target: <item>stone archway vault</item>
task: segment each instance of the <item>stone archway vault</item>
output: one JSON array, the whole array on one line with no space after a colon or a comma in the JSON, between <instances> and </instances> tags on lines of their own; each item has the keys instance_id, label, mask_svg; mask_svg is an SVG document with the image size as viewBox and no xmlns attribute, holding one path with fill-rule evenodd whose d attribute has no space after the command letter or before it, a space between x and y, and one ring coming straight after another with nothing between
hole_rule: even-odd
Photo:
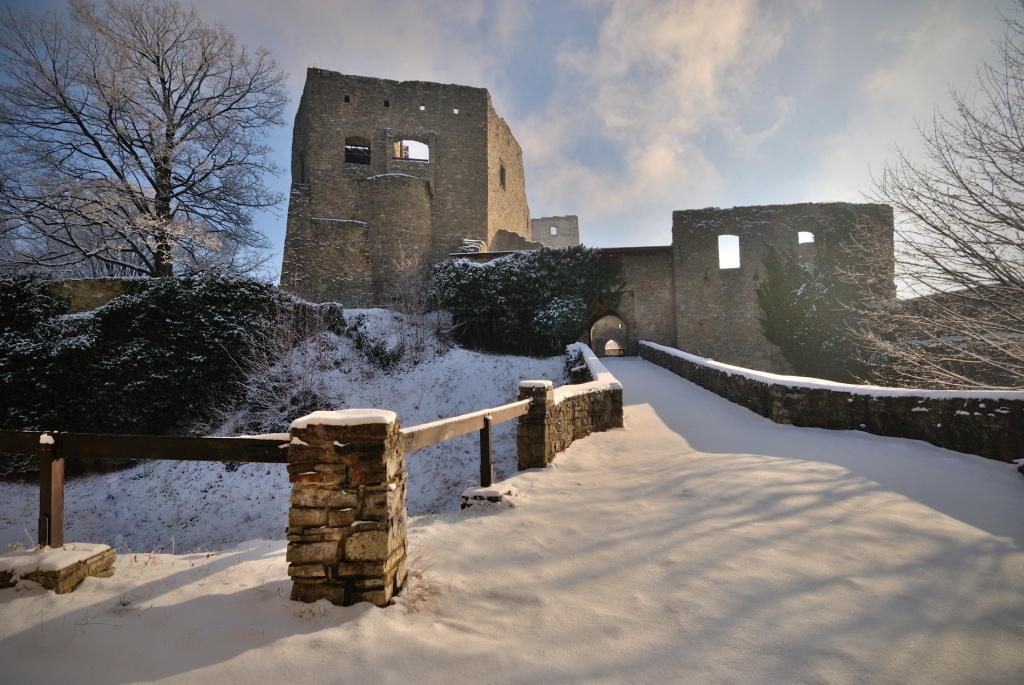
<instances>
[{"instance_id":1,"label":"stone archway vault","mask_svg":"<svg viewBox=\"0 0 1024 685\"><path fill-rule=\"evenodd\" d=\"M628 342L628 329L624 321L619 317L613 314L609 314L595 321L590 329L590 344L591 348L597 356L621 356L626 354Z\"/></svg>"}]
</instances>

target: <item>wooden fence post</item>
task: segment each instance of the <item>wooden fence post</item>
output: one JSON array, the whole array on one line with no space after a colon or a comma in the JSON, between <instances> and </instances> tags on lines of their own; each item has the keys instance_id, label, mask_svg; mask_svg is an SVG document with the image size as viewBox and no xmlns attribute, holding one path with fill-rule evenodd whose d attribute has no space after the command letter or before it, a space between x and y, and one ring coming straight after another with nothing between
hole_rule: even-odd
<instances>
[{"instance_id":1,"label":"wooden fence post","mask_svg":"<svg viewBox=\"0 0 1024 685\"><path fill-rule=\"evenodd\" d=\"M492 417L488 415L484 417L484 426L480 431L480 487L489 487L493 484L494 474L491 430L492 424Z\"/></svg>"},{"instance_id":2,"label":"wooden fence post","mask_svg":"<svg viewBox=\"0 0 1024 685\"><path fill-rule=\"evenodd\" d=\"M40 546L61 547L64 543L64 457L62 451L62 433L53 433L40 438L41 444L46 437L51 439L49 454L40 456L40 494L38 532L38 542Z\"/></svg>"}]
</instances>

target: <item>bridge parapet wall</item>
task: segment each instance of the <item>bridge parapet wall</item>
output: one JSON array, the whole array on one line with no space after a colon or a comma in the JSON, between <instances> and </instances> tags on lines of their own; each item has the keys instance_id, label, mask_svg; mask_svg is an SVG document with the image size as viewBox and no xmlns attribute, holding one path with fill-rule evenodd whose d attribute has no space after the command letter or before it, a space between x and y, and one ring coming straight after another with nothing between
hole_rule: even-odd
<instances>
[{"instance_id":1,"label":"bridge parapet wall","mask_svg":"<svg viewBox=\"0 0 1024 685\"><path fill-rule=\"evenodd\" d=\"M517 438L518 466L520 470L545 467L572 443L593 433L623 426L622 386L607 370L588 346L576 342L568 347L567 354L584 362L574 369L573 379L584 382L553 388L551 381L523 381L520 385L519 399L533 399L530 411L519 419Z\"/></svg>"},{"instance_id":2,"label":"bridge parapet wall","mask_svg":"<svg viewBox=\"0 0 1024 685\"><path fill-rule=\"evenodd\" d=\"M957 391L891 388L845 384L809 378L771 374L725 364L646 341L640 341L640 357L777 423L840 430L859 430L883 436L922 440L941 447L1006 462L1024 457L1024 391Z\"/></svg>"}]
</instances>

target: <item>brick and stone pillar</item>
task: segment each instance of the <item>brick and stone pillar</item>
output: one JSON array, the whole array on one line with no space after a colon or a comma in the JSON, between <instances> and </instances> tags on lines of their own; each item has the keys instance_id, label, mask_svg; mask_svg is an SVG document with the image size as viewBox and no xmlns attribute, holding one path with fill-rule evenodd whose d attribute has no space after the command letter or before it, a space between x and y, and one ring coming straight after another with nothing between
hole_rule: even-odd
<instances>
[{"instance_id":1,"label":"brick and stone pillar","mask_svg":"<svg viewBox=\"0 0 1024 685\"><path fill-rule=\"evenodd\" d=\"M406 549L407 523L404 449L399 432L399 422L394 412L372 409L315 412L292 423L288 451L288 472L292 488L287 533L288 572L293 581L291 599L309 603L323 598L344 606L364 601L385 606L404 584L407 572Z\"/></svg>"},{"instance_id":2,"label":"brick and stone pillar","mask_svg":"<svg viewBox=\"0 0 1024 685\"><path fill-rule=\"evenodd\" d=\"M528 413L519 417L517 436L518 470L546 467L554 457L551 432L550 415L554 411L553 384L548 380L538 380L536 381L521 381L519 388L519 400L532 399Z\"/></svg>"}]
</instances>

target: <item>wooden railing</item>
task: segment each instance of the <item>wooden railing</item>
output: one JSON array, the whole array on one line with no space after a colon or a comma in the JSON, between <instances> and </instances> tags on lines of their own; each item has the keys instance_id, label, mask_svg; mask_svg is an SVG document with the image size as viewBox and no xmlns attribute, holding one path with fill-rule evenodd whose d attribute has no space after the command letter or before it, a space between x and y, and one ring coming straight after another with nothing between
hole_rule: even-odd
<instances>
[{"instance_id":1,"label":"wooden railing","mask_svg":"<svg viewBox=\"0 0 1024 685\"><path fill-rule=\"evenodd\" d=\"M229 462L288 463L288 434L241 437L186 437L119 435L32 431L0 431L0 455L20 455L38 457L40 461L40 492L38 539L40 545L58 547L64 545L64 493L65 459L71 457L98 460L130 459ZM527 413L531 400L522 401L401 429L404 451L409 452L476 431L480 432L481 486L488 487L494 482L491 426L519 417Z\"/></svg>"},{"instance_id":2,"label":"wooden railing","mask_svg":"<svg viewBox=\"0 0 1024 685\"><path fill-rule=\"evenodd\" d=\"M56 547L64 545L64 475L65 457L76 457L98 460L117 459L180 460L228 462L287 463L287 434L266 436L218 438L90 434L59 432L26 432L0 431L0 454L34 456L40 458L40 497L38 537L39 544Z\"/></svg>"},{"instance_id":3,"label":"wooden railing","mask_svg":"<svg viewBox=\"0 0 1024 685\"><path fill-rule=\"evenodd\" d=\"M528 412L531 400L527 399L497 407L401 429L400 433L404 441L404 449L406 453L476 431L480 433L480 487L491 487L494 477L491 426L523 416Z\"/></svg>"}]
</instances>

